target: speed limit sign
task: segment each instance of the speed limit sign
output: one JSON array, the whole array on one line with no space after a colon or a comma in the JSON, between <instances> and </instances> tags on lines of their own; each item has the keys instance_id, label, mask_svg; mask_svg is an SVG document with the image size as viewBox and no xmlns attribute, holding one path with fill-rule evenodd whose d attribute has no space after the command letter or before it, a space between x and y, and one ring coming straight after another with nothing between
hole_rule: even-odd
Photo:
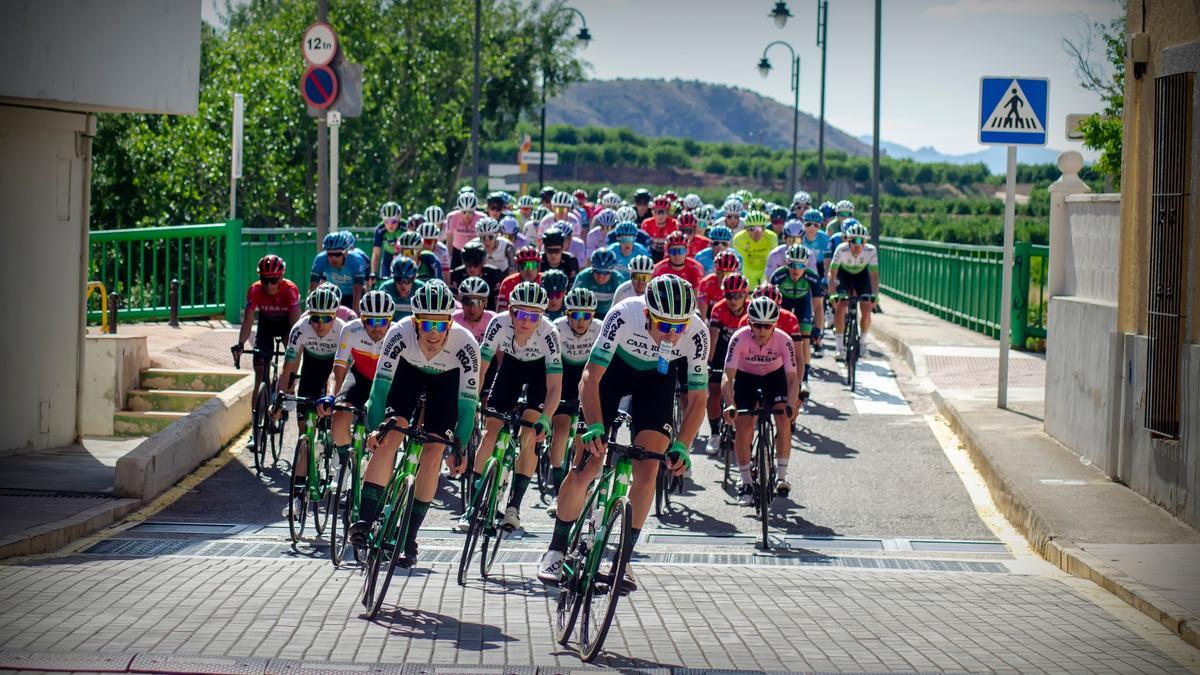
<instances>
[{"instance_id":1,"label":"speed limit sign","mask_svg":"<svg viewBox=\"0 0 1200 675\"><path fill-rule=\"evenodd\" d=\"M312 66L325 66L332 62L337 50L337 38L331 26L323 22L317 22L307 27L302 40L302 51L304 59Z\"/></svg>"}]
</instances>

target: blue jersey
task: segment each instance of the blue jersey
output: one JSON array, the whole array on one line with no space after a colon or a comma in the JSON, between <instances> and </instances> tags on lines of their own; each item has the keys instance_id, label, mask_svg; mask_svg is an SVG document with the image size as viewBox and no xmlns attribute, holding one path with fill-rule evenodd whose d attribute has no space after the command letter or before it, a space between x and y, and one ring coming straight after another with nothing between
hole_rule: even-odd
<instances>
[{"instance_id":1,"label":"blue jersey","mask_svg":"<svg viewBox=\"0 0 1200 675\"><path fill-rule=\"evenodd\" d=\"M593 276L591 266L579 272L574 281L573 288L585 288L592 291L597 299L596 317L602 318L611 306L616 289L628 278L623 272L616 270L610 275L607 283L601 285Z\"/></svg>"},{"instance_id":2,"label":"blue jersey","mask_svg":"<svg viewBox=\"0 0 1200 675\"><path fill-rule=\"evenodd\" d=\"M808 251L818 265L822 263L825 257L830 253L831 249L829 237L825 232L818 230L814 239L810 241L806 236L801 238L801 243Z\"/></svg>"},{"instance_id":3,"label":"blue jersey","mask_svg":"<svg viewBox=\"0 0 1200 675\"><path fill-rule=\"evenodd\" d=\"M714 259L716 250L710 247L696 253L694 259L702 265L706 274L713 272ZM733 253L741 263L742 259L741 254L730 247L725 249Z\"/></svg>"},{"instance_id":4,"label":"blue jersey","mask_svg":"<svg viewBox=\"0 0 1200 675\"><path fill-rule=\"evenodd\" d=\"M630 253L627 255L622 254L619 243L608 244L607 249L615 254L616 260L615 269L628 275L628 264L631 259L638 255L650 256L649 250L644 246L635 242L632 246Z\"/></svg>"},{"instance_id":5,"label":"blue jersey","mask_svg":"<svg viewBox=\"0 0 1200 675\"><path fill-rule=\"evenodd\" d=\"M370 265L369 258L359 249L355 248L348 251L341 268L335 268L328 260L327 253L323 251L317 255L313 262L310 278L314 282L327 281L339 287L344 297L352 294L354 285L365 284Z\"/></svg>"}]
</instances>

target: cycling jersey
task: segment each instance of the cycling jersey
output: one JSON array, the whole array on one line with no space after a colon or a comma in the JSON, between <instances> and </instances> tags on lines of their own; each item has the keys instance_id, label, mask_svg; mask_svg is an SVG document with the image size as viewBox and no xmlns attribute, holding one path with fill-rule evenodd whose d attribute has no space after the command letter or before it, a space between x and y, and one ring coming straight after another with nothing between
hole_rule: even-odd
<instances>
[{"instance_id":1,"label":"cycling jersey","mask_svg":"<svg viewBox=\"0 0 1200 675\"><path fill-rule=\"evenodd\" d=\"M665 258L654 265L653 276L656 277L668 274L673 274L682 278L690 284L694 290L698 291L701 281L704 276L703 266L699 263L689 258L685 258L683 267L680 269L673 266L668 258Z\"/></svg>"},{"instance_id":2,"label":"cycling jersey","mask_svg":"<svg viewBox=\"0 0 1200 675\"><path fill-rule=\"evenodd\" d=\"M471 242L478 242L484 246L486 256L484 262L485 265L494 267L504 272L506 272L513 267L515 248L512 243L502 237L497 236L495 246L492 251L487 251L486 245L477 237L471 240Z\"/></svg>"},{"instance_id":3,"label":"cycling jersey","mask_svg":"<svg viewBox=\"0 0 1200 675\"><path fill-rule=\"evenodd\" d=\"M775 272L770 281L779 291L782 297L782 307L796 314L802 325L806 323L811 323L811 318L806 322L805 317L811 315L814 292L820 288L821 280L812 269L808 269L797 279L792 279L788 269L782 268Z\"/></svg>"},{"instance_id":4,"label":"cycling jersey","mask_svg":"<svg viewBox=\"0 0 1200 675\"><path fill-rule=\"evenodd\" d=\"M744 372L752 375L761 376L781 368L787 373L797 372L795 349L792 338L776 327L770 337L764 345L760 346L754 338L751 327L740 328L732 336L724 364L724 369L735 368L739 373Z\"/></svg>"},{"instance_id":5,"label":"cycling jersey","mask_svg":"<svg viewBox=\"0 0 1200 675\"><path fill-rule=\"evenodd\" d=\"M247 309L257 309L259 319L286 319L293 308L298 308L300 301L300 291L292 281L281 278L276 295L269 295L260 281L254 282L247 291L246 305Z\"/></svg>"},{"instance_id":6,"label":"cycling jersey","mask_svg":"<svg viewBox=\"0 0 1200 675\"><path fill-rule=\"evenodd\" d=\"M310 280L316 282L327 281L339 287L344 298L353 294L353 285L365 283L370 265L369 260L359 249L352 249L343 256L343 263L341 267L334 267L328 260L327 252L323 251L317 254L313 262L310 275Z\"/></svg>"},{"instance_id":7,"label":"cycling jersey","mask_svg":"<svg viewBox=\"0 0 1200 675\"><path fill-rule=\"evenodd\" d=\"M598 249L607 246L609 242L607 240L608 233L602 227L594 227L589 231L584 239L584 259L590 259L591 254Z\"/></svg>"},{"instance_id":8,"label":"cycling jersey","mask_svg":"<svg viewBox=\"0 0 1200 675\"><path fill-rule=\"evenodd\" d=\"M352 368L356 379L361 382L370 382L374 377L380 352L383 345L383 340L376 342L369 335L361 319L356 319L342 328L338 346L334 361L335 366L340 366Z\"/></svg>"},{"instance_id":9,"label":"cycling jersey","mask_svg":"<svg viewBox=\"0 0 1200 675\"><path fill-rule=\"evenodd\" d=\"M480 366L478 346L469 331L460 325L452 324L442 348L431 357L427 357L420 346L414 318L408 317L391 326L384 338L384 344L375 374L368 405L368 427L376 427L382 422L396 373L410 366L420 373L434 375L456 372L458 376L457 399L457 416L455 424L455 437L465 443L470 437L475 421L475 414L478 401L477 391ZM446 410L450 408L448 401L429 400L426 410ZM401 381L398 386L403 389L412 385L407 381Z\"/></svg>"},{"instance_id":10,"label":"cycling jersey","mask_svg":"<svg viewBox=\"0 0 1200 675\"><path fill-rule=\"evenodd\" d=\"M505 311L509 308L508 301L511 294L516 285L522 282L523 280L519 272L515 272L507 276L500 284L496 302L496 311L501 312ZM540 284L541 280L540 271L532 281Z\"/></svg>"},{"instance_id":11,"label":"cycling jersey","mask_svg":"<svg viewBox=\"0 0 1200 675\"><path fill-rule=\"evenodd\" d=\"M422 251L421 255L423 256L427 253L432 253L438 262L441 270L451 270L452 268L450 251L443 242L436 242L432 250ZM439 272L439 278L441 278Z\"/></svg>"},{"instance_id":12,"label":"cycling jersey","mask_svg":"<svg viewBox=\"0 0 1200 675\"><path fill-rule=\"evenodd\" d=\"M645 232L639 229L635 234L634 239L634 243L640 245L649 251L651 244L651 239ZM609 231L606 238L606 242L609 244L613 244L617 243L615 229Z\"/></svg>"},{"instance_id":13,"label":"cycling jersey","mask_svg":"<svg viewBox=\"0 0 1200 675\"><path fill-rule=\"evenodd\" d=\"M562 360L564 367L571 366L581 367L586 363L595 344L601 328L601 322L592 320L582 335L578 335L571 327L566 316L553 321L559 336L562 353Z\"/></svg>"},{"instance_id":14,"label":"cycling jersey","mask_svg":"<svg viewBox=\"0 0 1200 675\"><path fill-rule=\"evenodd\" d=\"M714 257L717 251L710 247L695 254L694 259L702 265L706 274L713 272L714 268ZM732 251L741 265L742 257L739 252L731 248L728 248L724 250Z\"/></svg>"},{"instance_id":15,"label":"cycling jersey","mask_svg":"<svg viewBox=\"0 0 1200 675\"><path fill-rule=\"evenodd\" d=\"M651 238L651 249L655 251L662 251L665 244L665 238L670 234L678 230L678 224L674 217L667 216L661 226L653 216L652 216L643 220L640 225L641 229Z\"/></svg>"},{"instance_id":16,"label":"cycling jersey","mask_svg":"<svg viewBox=\"0 0 1200 675\"><path fill-rule=\"evenodd\" d=\"M771 251L768 256L764 272L764 279L771 279L778 270L786 267L787 261L787 249L791 246L787 244L781 244ZM807 259L808 268L815 273L817 270L814 257L810 256Z\"/></svg>"},{"instance_id":17,"label":"cycling jersey","mask_svg":"<svg viewBox=\"0 0 1200 675\"><path fill-rule=\"evenodd\" d=\"M799 339L803 337L800 322L797 316L792 312L786 309L781 308L779 318L776 324L776 329L782 331L793 339ZM748 315L743 315L740 319L739 324L739 328L749 325Z\"/></svg>"},{"instance_id":18,"label":"cycling jersey","mask_svg":"<svg viewBox=\"0 0 1200 675\"><path fill-rule=\"evenodd\" d=\"M842 242L834 252L830 265L831 271L843 270L850 274L857 274L867 269L873 270L877 268L877 255L875 247L867 242L863 244L859 253L855 255L851 250L849 242Z\"/></svg>"},{"instance_id":19,"label":"cycling jersey","mask_svg":"<svg viewBox=\"0 0 1200 675\"><path fill-rule=\"evenodd\" d=\"M709 335L700 317L693 317L674 346L665 341L656 345L649 335L648 321L645 315L646 303L643 298L636 297L623 301L606 316L599 336L589 358L589 363L607 367L613 362L614 355L625 365L637 371L653 371L657 368L661 374L660 362L669 363L678 360L686 370L687 390L705 389L708 379Z\"/></svg>"},{"instance_id":20,"label":"cycling jersey","mask_svg":"<svg viewBox=\"0 0 1200 675\"><path fill-rule=\"evenodd\" d=\"M703 304L710 308L717 302L723 298L722 279L718 277L717 273L713 272L703 277L697 289L697 298L698 302Z\"/></svg>"},{"instance_id":21,"label":"cycling jersey","mask_svg":"<svg viewBox=\"0 0 1200 675\"><path fill-rule=\"evenodd\" d=\"M391 262L396 250L399 236L406 231L399 223L394 231L388 231L386 225L381 223L375 228L372 247L380 249L380 267L376 270L371 270L380 278L388 278L391 273Z\"/></svg>"},{"instance_id":22,"label":"cycling jersey","mask_svg":"<svg viewBox=\"0 0 1200 675\"><path fill-rule=\"evenodd\" d=\"M542 273L551 269L558 269L568 276L568 280L573 280L580 270L578 259L573 255L567 252L562 252L558 266L553 266L549 263L547 254L543 253L540 266Z\"/></svg>"},{"instance_id":23,"label":"cycling jersey","mask_svg":"<svg viewBox=\"0 0 1200 675\"><path fill-rule=\"evenodd\" d=\"M626 280L619 285L614 293L612 301L612 307L624 300L639 295L634 289L632 280Z\"/></svg>"},{"instance_id":24,"label":"cycling jersey","mask_svg":"<svg viewBox=\"0 0 1200 675\"><path fill-rule=\"evenodd\" d=\"M650 251L646 247L634 242L628 255L621 252L619 243L615 243L608 245L608 250L614 253L616 257L616 262L613 268L625 274L628 274L628 265L630 260L634 257L638 255L650 256Z\"/></svg>"},{"instance_id":25,"label":"cycling jersey","mask_svg":"<svg viewBox=\"0 0 1200 675\"><path fill-rule=\"evenodd\" d=\"M476 322L472 323L468 321L462 309L457 309L451 318L457 324L464 327L470 332L477 342L481 342L483 339L484 331L496 315L494 311L484 310L481 315L480 319Z\"/></svg>"},{"instance_id":26,"label":"cycling jersey","mask_svg":"<svg viewBox=\"0 0 1200 675\"><path fill-rule=\"evenodd\" d=\"M457 209L450 212L446 218L443 236L453 249L462 249L466 243L477 236L475 224L485 215L475 210L466 211Z\"/></svg>"},{"instance_id":27,"label":"cycling jersey","mask_svg":"<svg viewBox=\"0 0 1200 675\"><path fill-rule=\"evenodd\" d=\"M626 279L626 275L622 271L614 269L610 275L608 281L602 284L596 280L592 272L592 268L588 267L580 272L575 278L572 288L584 288L590 290L596 295L597 301L596 316L603 318L611 307L616 290Z\"/></svg>"},{"instance_id":28,"label":"cycling jersey","mask_svg":"<svg viewBox=\"0 0 1200 675\"><path fill-rule=\"evenodd\" d=\"M443 279L443 272L444 268L441 261L437 255L429 251L420 251L414 259L418 267L417 279L424 281L435 279Z\"/></svg>"},{"instance_id":29,"label":"cycling jersey","mask_svg":"<svg viewBox=\"0 0 1200 675\"><path fill-rule=\"evenodd\" d=\"M819 266L823 263L830 250L829 241L829 236L824 232L819 229L814 229L815 234L810 241L807 230L805 236L801 238L801 243L809 252L810 259L815 258L815 263Z\"/></svg>"},{"instance_id":30,"label":"cycling jersey","mask_svg":"<svg viewBox=\"0 0 1200 675\"><path fill-rule=\"evenodd\" d=\"M746 277L751 286L757 286L764 278L767 256L778 245L778 238L773 231L766 229L757 241L750 238L748 231L744 230L733 236L732 247L741 255L742 261L741 273Z\"/></svg>"},{"instance_id":31,"label":"cycling jersey","mask_svg":"<svg viewBox=\"0 0 1200 675\"><path fill-rule=\"evenodd\" d=\"M450 282L455 295L459 295L459 288L465 279L471 276L477 276L481 278L488 284L489 290L486 305L487 309L495 310L500 287L506 278L506 274L501 270L485 264L478 275L472 275L468 274L466 267L461 265L452 270Z\"/></svg>"},{"instance_id":32,"label":"cycling jersey","mask_svg":"<svg viewBox=\"0 0 1200 675\"><path fill-rule=\"evenodd\" d=\"M332 362L339 347L340 334L345 324L341 319L335 317L331 330L323 336L317 335L306 313L292 327L288 337L285 357L286 361L294 361L303 353L305 357L305 363L311 360Z\"/></svg>"},{"instance_id":33,"label":"cycling jersey","mask_svg":"<svg viewBox=\"0 0 1200 675\"><path fill-rule=\"evenodd\" d=\"M571 224L571 232L572 236L580 236L583 232L583 224L580 216L575 210L568 210L564 217L559 217L553 213L546 216L538 223L536 234L539 239L545 234L545 231L559 221L565 221Z\"/></svg>"},{"instance_id":34,"label":"cycling jersey","mask_svg":"<svg viewBox=\"0 0 1200 675\"><path fill-rule=\"evenodd\" d=\"M693 258L702 251L710 249L711 242L708 238L698 234L694 234L688 242L688 257Z\"/></svg>"},{"instance_id":35,"label":"cycling jersey","mask_svg":"<svg viewBox=\"0 0 1200 675\"><path fill-rule=\"evenodd\" d=\"M562 369L561 347L558 333L553 324L544 315L540 319L534 331L522 345L516 342L512 316L508 311L496 315L489 324L480 348L482 360L490 362L499 350L508 357L527 362L544 360L546 374L561 373Z\"/></svg>"},{"instance_id":36,"label":"cycling jersey","mask_svg":"<svg viewBox=\"0 0 1200 675\"><path fill-rule=\"evenodd\" d=\"M401 295L398 287L394 278L390 278L380 285L379 289L389 295L395 303L395 310L393 314L393 322L412 314L411 303L411 296L425 284L419 279L414 279L407 295Z\"/></svg>"}]
</instances>

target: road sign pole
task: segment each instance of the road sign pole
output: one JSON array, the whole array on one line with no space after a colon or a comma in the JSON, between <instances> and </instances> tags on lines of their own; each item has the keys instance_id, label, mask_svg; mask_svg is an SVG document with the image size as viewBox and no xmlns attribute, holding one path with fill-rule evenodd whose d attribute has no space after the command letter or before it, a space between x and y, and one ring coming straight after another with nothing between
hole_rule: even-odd
<instances>
[{"instance_id":1,"label":"road sign pole","mask_svg":"<svg viewBox=\"0 0 1200 675\"><path fill-rule=\"evenodd\" d=\"M231 177L229 204L229 220L236 219L236 190L237 180L242 177L242 154L244 101L242 94L236 93L233 96L233 114L231 136Z\"/></svg>"},{"instance_id":2,"label":"road sign pole","mask_svg":"<svg viewBox=\"0 0 1200 675\"><path fill-rule=\"evenodd\" d=\"M341 119L341 115L335 111L327 114L326 123L329 128L330 134L329 181L330 188L329 195L329 228L330 232L337 232L339 225L339 135Z\"/></svg>"},{"instance_id":3,"label":"road sign pole","mask_svg":"<svg viewBox=\"0 0 1200 675\"><path fill-rule=\"evenodd\" d=\"M316 240L317 244L317 251L321 250L323 239L328 230L328 188L327 184L328 168L328 132L323 114L318 120L317 147L317 192L315 221L317 232ZM317 20L323 22L327 21L327 0L317 0Z\"/></svg>"},{"instance_id":4,"label":"road sign pole","mask_svg":"<svg viewBox=\"0 0 1200 675\"><path fill-rule=\"evenodd\" d=\"M1017 147L1009 144L1007 151L1007 167L1002 282L1000 312L1000 343L997 402L998 408L1007 408L1007 393L1010 338L1012 319L1012 283L1014 255L1014 240L1016 165Z\"/></svg>"}]
</instances>

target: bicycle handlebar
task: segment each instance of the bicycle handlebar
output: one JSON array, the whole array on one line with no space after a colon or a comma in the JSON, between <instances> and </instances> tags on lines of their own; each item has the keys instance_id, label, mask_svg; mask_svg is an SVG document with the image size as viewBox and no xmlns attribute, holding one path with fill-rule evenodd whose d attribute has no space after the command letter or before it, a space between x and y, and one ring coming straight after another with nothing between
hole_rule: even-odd
<instances>
[{"instance_id":1,"label":"bicycle handlebar","mask_svg":"<svg viewBox=\"0 0 1200 675\"><path fill-rule=\"evenodd\" d=\"M396 431L408 438L424 444L429 443L446 445L451 448L456 457L460 457L462 452L458 442L448 439L436 434L429 433L411 426L406 427L399 425L395 417L395 411L389 408L385 412L386 420L375 430L379 435L379 441L382 442L392 431Z\"/></svg>"},{"instance_id":2,"label":"bicycle handlebar","mask_svg":"<svg viewBox=\"0 0 1200 675\"><path fill-rule=\"evenodd\" d=\"M501 420L504 424L509 425L515 422L519 422L518 427L533 428L537 425L519 417L520 413L515 411L511 413L505 413L489 407L482 409L481 414L485 417Z\"/></svg>"},{"instance_id":3,"label":"bicycle handlebar","mask_svg":"<svg viewBox=\"0 0 1200 675\"><path fill-rule=\"evenodd\" d=\"M757 417L770 416L778 414L785 414L790 417L793 412L791 405L784 405L784 413L781 413L777 407L746 409L736 409L735 414L738 416L755 416Z\"/></svg>"}]
</instances>

